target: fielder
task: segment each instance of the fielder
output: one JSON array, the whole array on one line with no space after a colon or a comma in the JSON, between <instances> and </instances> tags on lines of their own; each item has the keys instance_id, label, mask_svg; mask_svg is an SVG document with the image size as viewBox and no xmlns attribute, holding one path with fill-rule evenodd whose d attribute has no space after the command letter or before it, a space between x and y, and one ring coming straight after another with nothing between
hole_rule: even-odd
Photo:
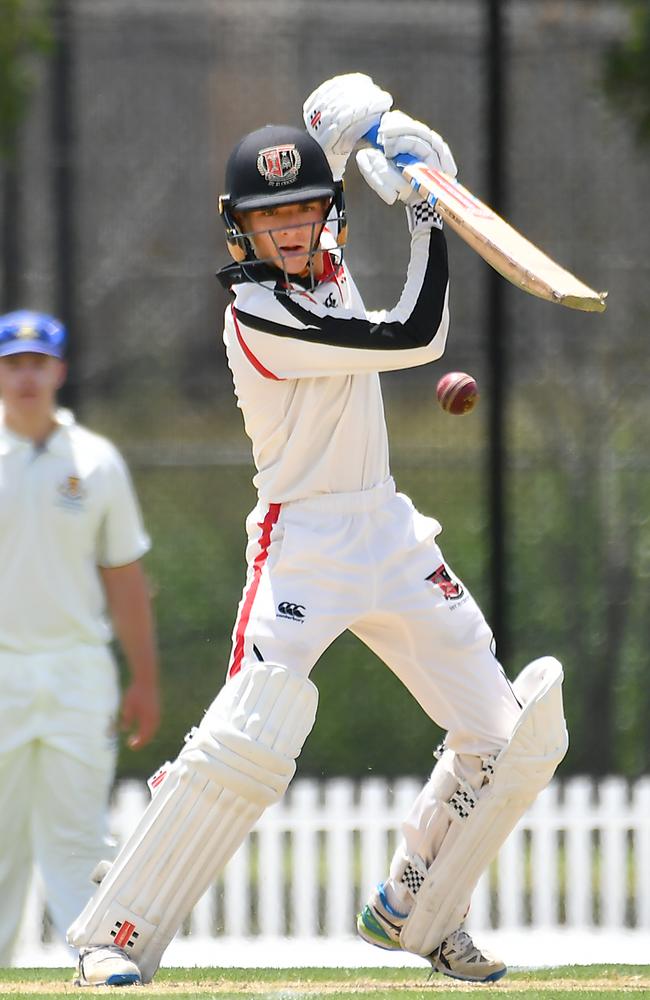
<instances>
[{"instance_id":1,"label":"fielder","mask_svg":"<svg viewBox=\"0 0 650 1000\"><path fill-rule=\"evenodd\" d=\"M0 814L3 818L0 851L0 966L9 966L34 863L40 868L50 914L60 936L91 895L90 873L106 854L107 801L114 774L119 693L116 666L109 645L111 634L105 604L133 675L122 702L122 723L131 731L130 746L141 747L153 736L158 722L157 662L147 588L139 558L150 548L126 466L111 443L76 424L70 412L56 408L55 395L65 376L65 329L59 321L42 313L22 311L0 316L0 644Z\"/></svg>"},{"instance_id":2,"label":"fielder","mask_svg":"<svg viewBox=\"0 0 650 1000\"><path fill-rule=\"evenodd\" d=\"M386 202L404 202L411 239L410 261L400 301L391 310L367 311L342 254L347 231L342 179L349 154L373 123L388 158L404 151L455 175L454 158L439 135L391 107L392 98L364 75L352 74L326 82L304 103L306 130L268 125L243 138L229 158L220 206L233 262L218 275L234 297L226 313L224 339L237 397L252 444L259 502L248 518L247 579L235 623L227 682L175 760L155 777L152 802L87 907L70 929L69 940L81 949L77 981L86 984L150 981L177 928L261 815L285 791L316 715L317 691L308 676L321 654L344 629L350 629L394 671L429 715L447 734L431 776L404 821L403 836L385 880L373 891L357 922L360 935L374 945L418 953L444 974L472 982L494 981L506 972L504 962L478 949L462 926L476 882L515 823L552 776L568 745L561 700L561 666L550 656L532 663L512 686L494 654L493 636L471 595L446 562L438 546L439 522L418 512L391 479L379 373L434 362L444 351L449 319L447 257L440 217L420 200L381 151L360 149L356 161L366 181Z\"/></svg>"}]
</instances>

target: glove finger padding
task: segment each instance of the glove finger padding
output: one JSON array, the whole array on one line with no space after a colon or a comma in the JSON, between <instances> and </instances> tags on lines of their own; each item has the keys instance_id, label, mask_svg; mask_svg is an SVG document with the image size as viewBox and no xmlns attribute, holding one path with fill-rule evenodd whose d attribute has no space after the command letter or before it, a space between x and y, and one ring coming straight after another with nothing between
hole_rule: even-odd
<instances>
[{"instance_id":1,"label":"glove finger padding","mask_svg":"<svg viewBox=\"0 0 650 1000\"><path fill-rule=\"evenodd\" d=\"M423 200L401 173L385 156L379 149L364 149L357 152L356 159L360 172L368 184L387 204L392 205L398 199L405 204L408 225L410 233L433 228L442 228L442 218L428 202Z\"/></svg>"},{"instance_id":2,"label":"glove finger padding","mask_svg":"<svg viewBox=\"0 0 650 1000\"><path fill-rule=\"evenodd\" d=\"M448 145L437 132L433 131L429 127L398 110L387 112L382 116L378 132L378 139L387 157L393 158L399 154L411 154L420 161L453 177L457 175L457 167Z\"/></svg>"},{"instance_id":3,"label":"glove finger padding","mask_svg":"<svg viewBox=\"0 0 650 1000\"><path fill-rule=\"evenodd\" d=\"M366 183L389 205L393 205L398 198L405 203L418 200L418 196L410 184L403 176L399 169L392 164L380 150L368 148L359 150L356 155L357 165Z\"/></svg>"},{"instance_id":4,"label":"glove finger padding","mask_svg":"<svg viewBox=\"0 0 650 1000\"><path fill-rule=\"evenodd\" d=\"M349 156L354 147L368 130L379 122L382 115L392 104L392 96L375 84L369 76L359 73L352 73L338 76L324 82L307 98L303 106L303 116L308 133L317 140L326 154L335 179L341 179Z\"/></svg>"}]
</instances>

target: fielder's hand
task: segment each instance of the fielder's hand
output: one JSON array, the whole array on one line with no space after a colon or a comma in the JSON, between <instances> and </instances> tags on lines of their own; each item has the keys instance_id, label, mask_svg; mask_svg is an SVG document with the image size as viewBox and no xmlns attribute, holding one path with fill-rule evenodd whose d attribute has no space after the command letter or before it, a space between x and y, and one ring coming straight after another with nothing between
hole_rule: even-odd
<instances>
[{"instance_id":1,"label":"fielder's hand","mask_svg":"<svg viewBox=\"0 0 650 1000\"><path fill-rule=\"evenodd\" d=\"M422 200L403 176L399 169L390 162L391 158L404 153L412 154L421 162L455 177L457 172L456 164L447 144L438 134L422 123L397 110L387 112L381 119L377 138L385 152L375 149L362 149L356 155L357 165L367 183L390 206L398 199L408 205L413 205Z\"/></svg>"},{"instance_id":2,"label":"fielder's hand","mask_svg":"<svg viewBox=\"0 0 650 1000\"><path fill-rule=\"evenodd\" d=\"M137 750L149 743L157 731L160 720L160 710L158 689L155 683L140 683L133 681L125 691L122 699L121 714L121 729L127 733L127 744L130 749Z\"/></svg>"},{"instance_id":3,"label":"fielder's hand","mask_svg":"<svg viewBox=\"0 0 650 1000\"><path fill-rule=\"evenodd\" d=\"M303 116L308 133L319 142L326 155L335 180L341 180L348 158L354 147L368 130L379 121L381 117L392 105L392 96L375 84L369 76L359 73L352 73L338 76L324 82L307 98L303 106Z\"/></svg>"}]
</instances>

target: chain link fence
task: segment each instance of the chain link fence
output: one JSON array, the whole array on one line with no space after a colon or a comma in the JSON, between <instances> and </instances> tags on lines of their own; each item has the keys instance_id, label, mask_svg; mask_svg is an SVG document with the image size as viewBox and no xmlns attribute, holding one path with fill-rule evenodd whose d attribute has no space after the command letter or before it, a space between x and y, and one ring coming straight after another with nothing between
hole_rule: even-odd
<instances>
[{"instance_id":1,"label":"chain link fence","mask_svg":"<svg viewBox=\"0 0 650 1000\"><path fill-rule=\"evenodd\" d=\"M155 545L148 564L157 599L166 690L166 723L142 770L170 755L222 682L234 615L244 577L244 513L254 504L250 458L220 339L225 296L212 274L227 259L216 209L226 157L239 136L267 122L300 123L303 98L322 80L339 72L365 71L393 93L396 106L429 123L448 139L466 187L485 197L488 164L486 2L470 0L182 0L70 0L64 27L72 74L69 156L72 238L67 250L74 280L73 373L79 418L115 440L130 460ZM642 773L650 764L647 622L650 611L650 562L647 356L649 231L642 207L647 204L648 154L634 145L633 127L607 104L601 83L608 47L628 30L624 7L611 0L511 0L505 4L505 187L508 220L590 285L609 290L609 310L601 316L570 312L505 288L504 335L507 348L506 442L507 586L512 634L511 676L536 655L552 651L565 662L572 748L564 771ZM487 266L450 232L452 326L447 354L440 364L383 378L397 484L445 525L442 543L446 556L483 604L488 604L487 416L491 389L487 363ZM350 636L340 639L314 672L323 697L319 721L301 761L303 773L426 771L422 749L435 741L430 724L384 668ZM54 237L57 205L52 185L51 67L36 66L40 81L18 143L19 301L7 305L52 309L61 262ZM407 230L400 210L387 208L364 185L352 163L347 180L351 262L369 307L389 306L399 298L407 256ZM436 408L434 385L444 370L470 370L484 395L473 415L454 419Z\"/></svg>"}]
</instances>

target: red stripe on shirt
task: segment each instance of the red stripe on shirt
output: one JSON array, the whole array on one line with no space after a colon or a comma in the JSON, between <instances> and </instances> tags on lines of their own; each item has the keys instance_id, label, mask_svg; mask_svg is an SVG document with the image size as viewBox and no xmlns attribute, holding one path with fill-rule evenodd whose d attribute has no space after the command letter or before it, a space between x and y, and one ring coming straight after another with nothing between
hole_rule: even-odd
<instances>
[{"instance_id":1,"label":"red stripe on shirt","mask_svg":"<svg viewBox=\"0 0 650 1000\"><path fill-rule=\"evenodd\" d=\"M229 677L236 675L241 669L244 651L244 641L246 629L249 622L253 604L259 585L262 572L268 556L272 530L278 519L282 504L271 503L267 513L260 525L261 531L259 542L260 549L253 562L253 578L245 595L241 611L236 628L236 634L231 667L229 671Z\"/></svg>"},{"instance_id":2,"label":"red stripe on shirt","mask_svg":"<svg viewBox=\"0 0 650 1000\"><path fill-rule=\"evenodd\" d=\"M263 377L273 380L284 380L267 369L252 352L244 340L237 320L235 308L231 304L231 311L234 323L237 338L241 348L248 360Z\"/></svg>"}]
</instances>

